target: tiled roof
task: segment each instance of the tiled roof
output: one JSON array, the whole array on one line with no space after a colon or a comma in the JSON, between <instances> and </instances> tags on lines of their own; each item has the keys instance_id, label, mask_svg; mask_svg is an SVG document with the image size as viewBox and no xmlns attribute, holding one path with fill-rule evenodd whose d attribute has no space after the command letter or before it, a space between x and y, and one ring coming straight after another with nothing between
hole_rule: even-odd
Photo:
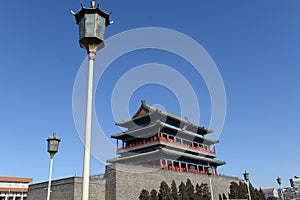
<instances>
[{"instance_id":1,"label":"tiled roof","mask_svg":"<svg viewBox=\"0 0 300 200\"><path fill-rule=\"evenodd\" d=\"M28 183L32 182L33 179L31 178L25 178L9 177L0 177L0 182L15 182Z\"/></svg>"}]
</instances>

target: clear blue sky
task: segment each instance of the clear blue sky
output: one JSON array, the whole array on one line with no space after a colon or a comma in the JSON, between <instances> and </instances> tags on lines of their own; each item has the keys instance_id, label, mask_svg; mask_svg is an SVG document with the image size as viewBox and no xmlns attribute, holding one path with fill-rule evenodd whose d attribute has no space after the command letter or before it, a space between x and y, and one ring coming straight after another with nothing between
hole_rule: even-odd
<instances>
[{"instance_id":1,"label":"clear blue sky","mask_svg":"<svg viewBox=\"0 0 300 200\"><path fill-rule=\"evenodd\" d=\"M250 172L250 179L256 187L277 187L276 176L282 177L284 186L289 186L288 179L299 174L300 154L299 148L300 98L299 90L300 60L300 0L277 1L267 0L242 1L238 0L220 1L213 0L207 1L140 1L136 0L126 1L101 1L101 7L105 12L113 11L112 18L116 23L106 30L106 39L125 30L142 27L162 27L172 29L188 35L203 46L215 62L223 78L227 96L227 112L225 125L217 147L218 159L227 161L227 165L219 168L220 173L241 177L245 169ZM83 147L74 124L72 110L72 98L73 86L77 72L86 56L85 51L79 47L77 26L69 10L80 11L80 1L65 1L53 0L45 3L35 0L30 1L3 1L1 5L0 64L1 68L0 79L1 96L0 101L1 162L0 169L0 176L9 176L32 177L35 182L46 181L48 177L49 160L45 140L56 130L58 136L63 138L58 154L54 157L53 179L82 174ZM104 130L107 135L121 131L115 126L110 107L111 94L115 84L122 75L135 66L153 62L160 63L173 67L186 77L195 90L201 106L201 125L208 127L210 116L210 97L201 76L196 77L190 65L174 55L159 51L145 50L130 53L121 57L110 66L100 81L96 93L97 115ZM173 94L166 88L156 85L146 85L133 93L129 108L132 115L139 106L141 99L146 99L149 104L160 104L170 113L178 114L178 102ZM104 166L94 158L91 164L91 174L102 173ZM83 1L87 6L89 1Z\"/></svg>"}]
</instances>

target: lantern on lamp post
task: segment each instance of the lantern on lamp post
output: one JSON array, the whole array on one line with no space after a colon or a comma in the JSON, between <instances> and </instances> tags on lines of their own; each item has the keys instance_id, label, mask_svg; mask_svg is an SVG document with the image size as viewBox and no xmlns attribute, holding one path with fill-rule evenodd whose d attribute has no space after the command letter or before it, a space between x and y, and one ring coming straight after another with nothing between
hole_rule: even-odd
<instances>
[{"instance_id":1,"label":"lantern on lamp post","mask_svg":"<svg viewBox=\"0 0 300 200\"><path fill-rule=\"evenodd\" d=\"M50 200L50 198L51 184L52 174L53 160L55 155L58 151L59 143L61 140L61 139L56 138L56 133L54 132L52 137L47 139L48 145L48 149L47 147L48 152L50 155L50 163L49 178L48 185L47 196L47 200Z\"/></svg>"},{"instance_id":2,"label":"lantern on lamp post","mask_svg":"<svg viewBox=\"0 0 300 200\"><path fill-rule=\"evenodd\" d=\"M84 154L83 175L82 200L88 200L89 196L89 187L90 165L90 156L92 117L93 93L93 80L94 62L97 51L104 47L104 36L106 28L110 23L109 18L110 14L105 13L99 9L99 3L96 7L95 1L91 1L91 8L85 8L81 3L82 9L77 13L72 12L75 17L76 23L79 27L79 43L81 47L87 50L89 62L88 71L88 90L87 94L86 117L85 137L84 148Z\"/></svg>"},{"instance_id":3,"label":"lantern on lamp post","mask_svg":"<svg viewBox=\"0 0 300 200\"><path fill-rule=\"evenodd\" d=\"M276 177L278 178L276 179L279 186L280 196L281 199L284 200L283 189L281 188L282 180L280 177Z\"/></svg>"},{"instance_id":4,"label":"lantern on lamp post","mask_svg":"<svg viewBox=\"0 0 300 200\"><path fill-rule=\"evenodd\" d=\"M246 183L247 187L249 200L251 200L251 195L249 186L250 186L249 174L246 170L245 173L242 175L244 175L244 179Z\"/></svg>"}]
</instances>

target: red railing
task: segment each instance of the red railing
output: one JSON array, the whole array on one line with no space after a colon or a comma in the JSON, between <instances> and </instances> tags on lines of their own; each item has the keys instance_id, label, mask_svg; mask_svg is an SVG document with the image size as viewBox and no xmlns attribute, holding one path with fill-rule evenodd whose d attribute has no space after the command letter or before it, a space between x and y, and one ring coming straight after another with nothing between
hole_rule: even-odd
<instances>
[{"instance_id":1,"label":"red railing","mask_svg":"<svg viewBox=\"0 0 300 200\"><path fill-rule=\"evenodd\" d=\"M213 156L216 156L215 148L212 152L208 146L202 146L202 148L199 144L195 143L186 144L181 141L183 140L176 138L172 139L168 139L164 137L160 137L156 136L150 138L149 138L133 143L126 144L126 146L124 147L118 148L118 150L127 150L136 147L141 146L146 144L150 144L158 141L170 144L173 144L179 147L181 147L185 149L186 150L193 150L197 152L201 152L209 154Z\"/></svg>"},{"instance_id":2,"label":"red railing","mask_svg":"<svg viewBox=\"0 0 300 200\"><path fill-rule=\"evenodd\" d=\"M179 168L178 166L173 167L169 165L166 165L162 164L161 166L148 164L131 164L129 165L138 166L152 168L160 169L165 170L176 171L181 172L192 173L206 175L208 174L205 171L201 170L200 169L203 166L199 166L199 169L199 171L195 169L187 169L184 167ZM216 170L215 173L211 174L214 176L219 176ZM226 177L225 175L220 175L221 176Z\"/></svg>"},{"instance_id":3,"label":"red railing","mask_svg":"<svg viewBox=\"0 0 300 200\"><path fill-rule=\"evenodd\" d=\"M196 145L195 147L195 143L187 144L183 144L185 143L181 142L181 139L177 139L176 141L173 139L168 139L164 137L159 138L162 140L159 140L170 144L176 144L176 146L180 146L184 148L185 149L200 151L206 153L212 154L214 156L216 155L215 150L213 151L211 151L209 147L205 146L202 147L196 144ZM177 141L179 140L180 142Z\"/></svg>"},{"instance_id":4,"label":"red railing","mask_svg":"<svg viewBox=\"0 0 300 200\"><path fill-rule=\"evenodd\" d=\"M208 174L204 171L198 170L200 171L193 169L180 168L178 167L166 166L162 164L161 169L174 171L183 172L193 173L206 175ZM215 175L214 173L214 176L218 176L217 172Z\"/></svg>"}]
</instances>

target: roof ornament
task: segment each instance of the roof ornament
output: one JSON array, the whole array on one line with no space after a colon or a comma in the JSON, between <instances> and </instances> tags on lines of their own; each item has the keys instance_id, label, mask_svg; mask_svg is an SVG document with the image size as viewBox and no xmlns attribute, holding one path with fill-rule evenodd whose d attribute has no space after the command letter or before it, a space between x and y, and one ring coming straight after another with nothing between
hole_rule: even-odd
<instances>
[{"instance_id":1,"label":"roof ornament","mask_svg":"<svg viewBox=\"0 0 300 200\"><path fill-rule=\"evenodd\" d=\"M188 127L188 124L186 122L182 128L182 131L186 131Z\"/></svg>"},{"instance_id":2,"label":"roof ornament","mask_svg":"<svg viewBox=\"0 0 300 200\"><path fill-rule=\"evenodd\" d=\"M91 3L91 8L96 8L96 3L97 2L93 1Z\"/></svg>"}]
</instances>

